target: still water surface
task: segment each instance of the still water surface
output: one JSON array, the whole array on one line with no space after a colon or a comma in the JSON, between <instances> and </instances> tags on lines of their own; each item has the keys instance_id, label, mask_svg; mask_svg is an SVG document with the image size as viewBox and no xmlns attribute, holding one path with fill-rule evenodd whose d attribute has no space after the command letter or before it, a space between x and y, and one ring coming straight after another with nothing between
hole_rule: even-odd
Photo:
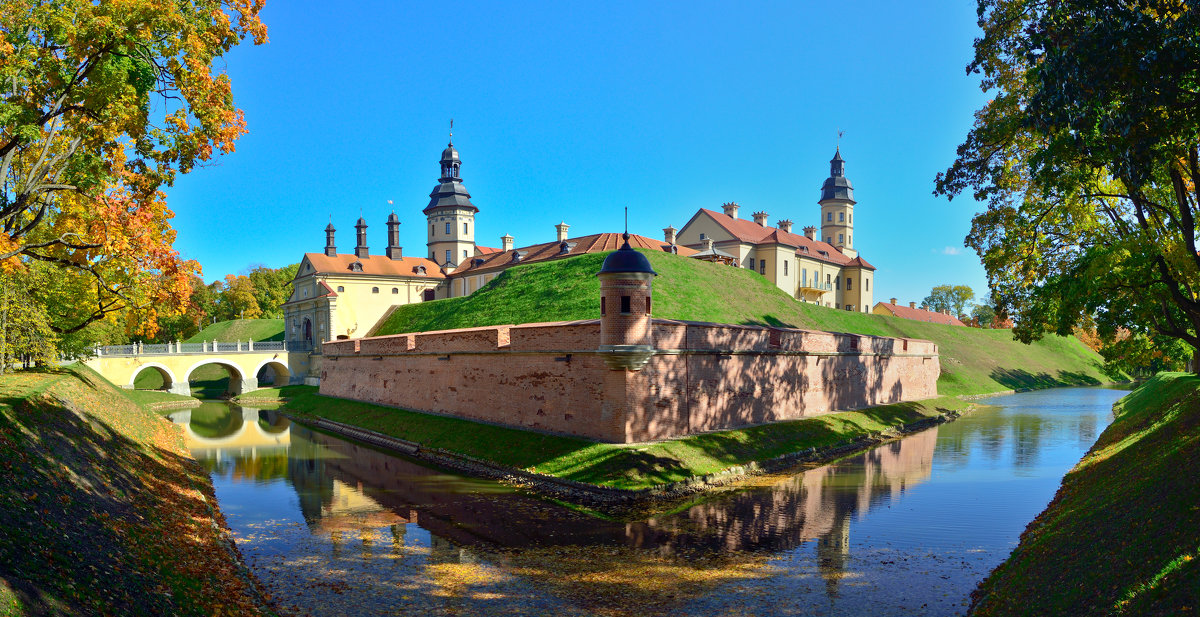
<instances>
[{"instance_id":1,"label":"still water surface","mask_svg":"<svg viewBox=\"0 0 1200 617\"><path fill-rule=\"evenodd\" d=\"M271 412L212 402L171 416L185 428L193 455L211 472L220 506L250 567L282 607L299 615L958 615L966 609L968 594L987 573L1007 557L1027 524L1052 498L1064 473L1080 459L1111 419L1111 406L1124 392L1081 387L1000 396L960 419L827 466L757 479L752 485L639 522L608 521L537 499L492 482L452 475L292 424Z\"/></svg>"}]
</instances>

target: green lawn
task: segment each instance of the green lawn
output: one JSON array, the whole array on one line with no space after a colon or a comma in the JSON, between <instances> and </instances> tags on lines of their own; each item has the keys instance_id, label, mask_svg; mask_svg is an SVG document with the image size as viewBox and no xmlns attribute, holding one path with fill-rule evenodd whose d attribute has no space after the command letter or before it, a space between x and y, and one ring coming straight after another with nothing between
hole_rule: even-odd
<instances>
[{"instance_id":1,"label":"green lawn","mask_svg":"<svg viewBox=\"0 0 1200 617\"><path fill-rule=\"evenodd\" d=\"M1061 489L1046 510L1029 525L1014 553L979 586L973 616L1031 615L1193 615L1200 611L1200 484L1196 474L1200 467L1200 376L1180 373L1160 374L1118 402L1115 419L1080 463L1064 477Z\"/></svg>"},{"instance_id":2,"label":"green lawn","mask_svg":"<svg viewBox=\"0 0 1200 617\"><path fill-rule=\"evenodd\" d=\"M1110 381L1100 370L1101 359L1073 337L1050 336L1029 346L1012 340L1011 332L938 325L904 319L836 310L796 301L760 276L748 270L722 266L659 252L645 252L659 276L654 280L655 317L740 324L778 325L818 330L927 339L939 344L942 369L938 392L946 395L979 394L1012 389L1095 384ZM598 318L599 283L596 275L606 254L590 254L563 260L510 268L478 292L466 297L399 306L379 329L377 335L491 325Z\"/></svg>"},{"instance_id":3,"label":"green lawn","mask_svg":"<svg viewBox=\"0 0 1200 617\"><path fill-rule=\"evenodd\" d=\"M184 342L189 343L197 343L216 340L224 342L243 341L284 341L284 319L242 319L235 320L222 321L208 326Z\"/></svg>"},{"instance_id":4,"label":"green lawn","mask_svg":"<svg viewBox=\"0 0 1200 617\"><path fill-rule=\"evenodd\" d=\"M809 419L703 434L651 444L602 444L579 438L543 434L317 395L315 388L295 390L285 409L300 415L311 415L349 424L435 448L439 448L561 478L616 488L640 489L722 471L730 467L767 459L802 450L842 444L881 430L926 419L948 411L964 409L968 404L954 397L884 406L865 410L824 415Z\"/></svg>"}]
</instances>

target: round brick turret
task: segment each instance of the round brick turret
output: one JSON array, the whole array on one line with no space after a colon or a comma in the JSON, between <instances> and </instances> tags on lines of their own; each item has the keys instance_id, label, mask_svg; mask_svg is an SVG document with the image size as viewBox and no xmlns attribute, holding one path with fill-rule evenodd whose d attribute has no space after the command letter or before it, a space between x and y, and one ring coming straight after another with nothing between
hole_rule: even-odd
<instances>
[{"instance_id":1,"label":"round brick turret","mask_svg":"<svg viewBox=\"0 0 1200 617\"><path fill-rule=\"evenodd\" d=\"M654 353L651 316L652 312L652 280L656 273L645 256L631 248L628 241L629 235L624 233L625 244L619 249L609 254L598 274L601 286L601 339L599 349L611 370L640 370Z\"/></svg>"}]
</instances>

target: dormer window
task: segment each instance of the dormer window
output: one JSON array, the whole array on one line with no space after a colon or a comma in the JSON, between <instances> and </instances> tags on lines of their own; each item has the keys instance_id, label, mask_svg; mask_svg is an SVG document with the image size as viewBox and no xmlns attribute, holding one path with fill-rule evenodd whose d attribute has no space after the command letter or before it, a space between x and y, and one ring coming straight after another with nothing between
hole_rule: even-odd
<instances>
[{"instance_id":1,"label":"dormer window","mask_svg":"<svg viewBox=\"0 0 1200 617\"><path fill-rule=\"evenodd\" d=\"M511 262L514 263L520 262L524 255L519 251L514 251L511 258Z\"/></svg>"},{"instance_id":2,"label":"dormer window","mask_svg":"<svg viewBox=\"0 0 1200 617\"><path fill-rule=\"evenodd\" d=\"M349 270L353 272L363 272L363 267L361 262L356 260L349 265Z\"/></svg>"},{"instance_id":3,"label":"dormer window","mask_svg":"<svg viewBox=\"0 0 1200 617\"><path fill-rule=\"evenodd\" d=\"M568 254L571 250L571 245L565 241L560 243L559 250L559 255L563 255Z\"/></svg>"},{"instance_id":4,"label":"dormer window","mask_svg":"<svg viewBox=\"0 0 1200 617\"><path fill-rule=\"evenodd\" d=\"M421 265L415 268L415 270L416 274L424 276L427 272L425 266Z\"/></svg>"}]
</instances>

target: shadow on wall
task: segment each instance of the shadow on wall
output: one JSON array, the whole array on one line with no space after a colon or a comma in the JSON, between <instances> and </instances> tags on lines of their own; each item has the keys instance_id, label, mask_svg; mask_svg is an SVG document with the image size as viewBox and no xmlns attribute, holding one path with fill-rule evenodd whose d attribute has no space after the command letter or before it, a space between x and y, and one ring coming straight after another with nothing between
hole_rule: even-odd
<instances>
[{"instance_id":1,"label":"shadow on wall","mask_svg":"<svg viewBox=\"0 0 1200 617\"><path fill-rule=\"evenodd\" d=\"M1101 385L1101 381L1087 374L1065 371L1059 371L1057 377L1045 372L1035 373L1019 369L996 368L989 375L992 379L1008 388L1016 390L1071 386L1090 386Z\"/></svg>"},{"instance_id":2,"label":"shadow on wall","mask_svg":"<svg viewBox=\"0 0 1200 617\"><path fill-rule=\"evenodd\" d=\"M57 613L66 607L84 614L172 614L180 611L180 603L195 599L179 587L172 589L173 581L204 589L223 587L232 571L220 569L219 558L206 556L204 545L179 555L181 548L205 535L210 523L207 509L195 489L200 473L191 460L148 443L139 443L126 436L130 431L155 432L152 417L143 426L135 420L119 431L105 420L136 411L133 404L104 384L92 384L95 389L65 390L80 383L69 377L49 386L47 391L30 398L0 397L0 466L5 480L0 489L0 562L4 564L3 583L12 587L30 615ZM95 414L72 411L73 406L85 403L106 411ZM145 524L147 517L155 517L162 529ZM175 600L163 590L175 591Z\"/></svg>"}]
</instances>

